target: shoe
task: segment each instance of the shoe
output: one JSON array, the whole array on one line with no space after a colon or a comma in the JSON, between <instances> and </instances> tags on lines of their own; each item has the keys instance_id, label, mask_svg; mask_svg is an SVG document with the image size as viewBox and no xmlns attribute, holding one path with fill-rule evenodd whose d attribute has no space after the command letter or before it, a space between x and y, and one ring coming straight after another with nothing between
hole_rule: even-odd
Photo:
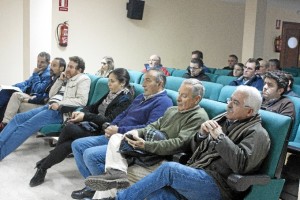
<instances>
[{"instance_id":1,"label":"shoe","mask_svg":"<svg viewBox=\"0 0 300 200\"><path fill-rule=\"evenodd\" d=\"M4 129L7 124L8 123L5 123L1 122L0 125L0 132Z\"/></svg>"},{"instance_id":2,"label":"shoe","mask_svg":"<svg viewBox=\"0 0 300 200\"><path fill-rule=\"evenodd\" d=\"M74 191L73 191L71 195L71 196L73 199L77 199L92 198L94 195L95 193L96 192L92 190L86 187L80 190Z\"/></svg>"},{"instance_id":3,"label":"shoe","mask_svg":"<svg viewBox=\"0 0 300 200\"><path fill-rule=\"evenodd\" d=\"M108 169L104 174L97 176L89 176L85 181L86 186L87 186L93 189L93 190L104 191L116 188L117 189L121 189L126 188L130 186L130 183L127 177L127 174L124 172L120 170L112 169Z\"/></svg>"},{"instance_id":4,"label":"shoe","mask_svg":"<svg viewBox=\"0 0 300 200\"><path fill-rule=\"evenodd\" d=\"M30 181L30 186L33 187L37 186L43 183L47 172L47 170L43 169L38 167L36 172L34 176Z\"/></svg>"}]
</instances>

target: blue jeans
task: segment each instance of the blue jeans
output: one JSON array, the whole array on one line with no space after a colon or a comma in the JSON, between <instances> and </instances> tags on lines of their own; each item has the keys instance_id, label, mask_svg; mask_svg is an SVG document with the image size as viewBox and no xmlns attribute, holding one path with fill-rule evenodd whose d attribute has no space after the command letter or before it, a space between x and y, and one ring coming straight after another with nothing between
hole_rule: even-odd
<instances>
[{"instance_id":1,"label":"blue jeans","mask_svg":"<svg viewBox=\"0 0 300 200\"><path fill-rule=\"evenodd\" d=\"M31 110L27 112L17 114L7 125L2 131L0 135L0 160L1 160L17 148L29 137L38 131L45 125L49 124L62 123L63 121L62 115L59 111L53 110L49 110L48 105Z\"/></svg>"},{"instance_id":2,"label":"blue jeans","mask_svg":"<svg viewBox=\"0 0 300 200\"><path fill-rule=\"evenodd\" d=\"M121 190L117 193L116 199L120 200L125 199L153 199L157 200L170 199L182 199L183 197L190 200L197 200L201 199L206 200L221 200L221 195L219 190L213 178L204 171L200 169L196 169L173 162L168 162L162 164L159 168L152 173L147 176L131 186L127 189Z\"/></svg>"},{"instance_id":3,"label":"blue jeans","mask_svg":"<svg viewBox=\"0 0 300 200\"><path fill-rule=\"evenodd\" d=\"M84 178L86 178L91 175L97 175L102 174L105 170L105 162L106 152L108 141L108 139L103 135L99 136L92 136L78 139L73 142L72 143L72 149L77 166L81 174Z\"/></svg>"}]
</instances>

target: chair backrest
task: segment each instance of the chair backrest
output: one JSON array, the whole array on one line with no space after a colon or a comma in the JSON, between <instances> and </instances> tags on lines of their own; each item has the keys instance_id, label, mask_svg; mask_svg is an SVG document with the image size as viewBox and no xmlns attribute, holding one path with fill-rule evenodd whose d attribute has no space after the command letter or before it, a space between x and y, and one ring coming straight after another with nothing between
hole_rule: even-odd
<instances>
[{"instance_id":1,"label":"chair backrest","mask_svg":"<svg viewBox=\"0 0 300 200\"><path fill-rule=\"evenodd\" d=\"M166 83L165 88L168 89L172 90L177 92L179 88L181 85L181 83L186 79L181 77L167 76L166 79Z\"/></svg>"},{"instance_id":2,"label":"chair backrest","mask_svg":"<svg viewBox=\"0 0 300 200\"><path fill-rule=\"evenodd\" d=\"M271 145L270 150L267 157L264 161L261 167L260 172L268 175L272 178L276 177L279 178L280 174L276 175L277 168L282 168L282 166L278 166L283 155L285 158L285 152L284 148L287 143L288 132L289 132L291 124L292 121L290 117L278 114L273 112L262 110L259 111L262 119L262 126L265 128L269 135L271 141Z\"/></svg>"},{"instance_id":3,"label":"chair backrest","mask_svg":"<svg viewBox=\"0 0 300 200\"><path fill-rule=\"evenodd\" d=\"M171 76L172 73L175 69L176 68L165 67Z\"/></svg>"},{"instance_id":4,"label":"chair backrest","mask_svg":"<svg viewBox=\"0 0 300 200\"><path fill-rule=\"evenodd\" d=\"M209 119L211 119L220 114L225 112L227 104L223 103L208 99L203 98L200 103L199 103L202 108L204 108L207 113L209 117Z\"/></svg>"},{"instance_id":5,"label":"chair backrest","mask_svg":"<svg viewBox=\"0 0 300 200\"><path fill-rule=\"evenodd\" d=\"M93 98L95 87L97 83L97 82L99 79L99 77L95 75L91 74L87 74L91 80L89 95L88 101L87 105L90 105Z\"/></svg>"},{"instance_id":6,"label":"chair backrest","mask_svg":"<svg viewBox=\"0 0 300 200\"><path fill-rule=\"evenodd\" d=\"M109 92L108 83L108 78L99 78L96 84L92 98L90 102L90 104L92 104L96 102L106 94Z\"/></svg>"},{"instance_id":7,"label":"chair backrest","mask_svg":"<svg viewBox=\"0 0 300 200\"><path fill-rule=\"evenodd\" d=\"M300 70L300 69L292 67L287 67L289 68L283 68L282 70L287 72L291 74L291 75L295 77L299 76Z\"/></svg>"},{"instance_id":8,"label":"chair backrest","mask_svg":"<svg viewBox=\"0 0 300 200\"><path fill-rule=\"evenodd\" d=\"M143 74L142 72L134 70L128 70L128 72L130 76L130 83L140 83L140 80Z\"/></svg>"},{"instance_id":9,"label":"chair backrest","mask_svg":"<svg viewBox=\"0 0 300 200\"><path fill-rule=\"evenodd\" d=\"M289 142L289 146L291 143L292 145L296 145L298 149L299 148L300 150L300 125L298 125L297 130L295 134L294 140L291 142Z\"/></svg>"},{"instance_id":10,"label":"chair backrest","mask_svg":"<svg viewBox=\"0 0 300 200\"><path fill-rule=\"evenodd\" d=\"M142 85L135 83L131 83L131 84L134 88L134 97L136 97L140 94L144 93L144 87L143 89Z\"/></svg>"},{"instance_id":11,"label":"chair backrest","mask_svg":"<svg viewBox=\"0 0 300 200\"><path fill-rule=\"evenodd\" d=\"M217 101L221 90L223 86L224 85L216 83L203 81L202 82L205 88L205 92L204 97L205 98Z\"/></svg>"},{"instance_id":12,"label":"chair backrest","mask_svg":"<svg viewBox=\"0 0 300 200\"><path fill-rule=\"evenodd\" d=\"M186 72L187 74L187 70L175 69L172 73L171 75L175 77L182 77Z\"/></svg>"},{"instance_id":13,"label":"chair backrest","mask_svg":"<svg viewBox=\"0 0 300 200\"><path fill-rule=\"evenodd\" d=\"M216 82L217 79L219 75L211 73L204 73L210 78L211 82Z\"/></svg>"},{"instance_id":14,"label":"chair backrest","mask_svg":"<svg viewBox=\"0 0 300 200\"><path fill-rule=\"evenodd\" d=\"M237 86L232 86L226 85L223 87L222 88L219 95L218 100L219 102L223 102L225 103L227 102L227 98L230 98L233 93L236 89Z\"/></svg>"},{"instance_id":15,"label":"chair backrest","mask_svg":"<svg viewBox=\"0 0 300 200\"><path fill-rule=\"evenodd\" d=\"M232 70L224 69L216 69L214 73L214 74L223 75L227 76Z\"/></svg>"},{"instance_id":16,"label":"chair backrest","mask_svg":"<svg viewBox=\"0 0 300 200\"><path fill-rule=\"evenodd\" d=\"M293 85L292 90L294 92L299 96L300 96L300 85Z\"/></svg>"},{"instance_id":17,"label":"chair backrest","mask_svg":"<svg viewBox=\"0 0 300 200\"><path fill-rule=\"evenodd\" d=\"M293 102L295 109L295 116L292 127L289 139L289 141L294 141L298 127L300 123L300 98L295 97L291 96L286 96Z\"/></svg>"},{"instance_id":18,"label":"chair backrest","mask_svg":"<svg viewBox=\"0 0 300 200\"><path fill-rule=\"evenodd\" d=\"M171 90L167 89L166 90L168 96L172 101L174 106L177 106L177 102L178 92L176 91Z\"/></svg>"},{"instance_id":19,"label":"chair backrest","mask_svg":"<svg viewBox=\"0 0 300 200\"><path fill-rule=\"evenodd\" d=\"M237 79L237 77L231 76L220 75L216 78L218 79L214 82L219 83L223 85L229 85L230 81L231 83L232 81Z\"/></svg>"},{"instance_id":20,"label":"chair backrest","mask_svg":"<svg viewBox=\"0 0 300 200\"><path fill-rule=\"evenodd\" d=\"M294 77L294 85L300 85L300 77Z\"/></svg>"},{"instance_id":21,"label":"chair backrest","mask_svg":"<svg viewBox=\"0 0 300 200\"><path fill-rule=\"evenodd\" d=\"M216 69L217 68L206 67L209 69L210 73L214 74L214 73Z\"/></svg>"}]
</instances>

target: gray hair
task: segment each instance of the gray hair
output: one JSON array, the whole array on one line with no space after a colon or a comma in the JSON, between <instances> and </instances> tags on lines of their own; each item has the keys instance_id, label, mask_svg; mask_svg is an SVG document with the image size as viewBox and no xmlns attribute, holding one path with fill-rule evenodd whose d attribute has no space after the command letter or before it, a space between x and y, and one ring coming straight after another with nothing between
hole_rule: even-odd
<instances>
[{"instance_id":1,"label":"gray hair","mask_svg":"<svg viewBox=\"0 0 300 200\"><path fill-rule=\"evenodd\" d=\"M193 78L189 78L191 79L185 79L182 83L181 85L185 84L192 85L193 89L192 87L192 93L193 97L200 96L201 96L202 99L205 93L205 88L202 83L202 82L197 79Z\"/></svg>"},{"instance_id":2,"label":"gray hair","mask_svg":"<svg viewBox=\"0 0 300 200\"><path fill-rule=\"evenodd\" d=\"M253 109L253 116L257 114L261 106L262 102L262 98L261 93L254 87L245 85L241 85L237 87L233 94L237 93L238 92L243 93L245 96L244 105Z\"/></svg>"}]
</instances>

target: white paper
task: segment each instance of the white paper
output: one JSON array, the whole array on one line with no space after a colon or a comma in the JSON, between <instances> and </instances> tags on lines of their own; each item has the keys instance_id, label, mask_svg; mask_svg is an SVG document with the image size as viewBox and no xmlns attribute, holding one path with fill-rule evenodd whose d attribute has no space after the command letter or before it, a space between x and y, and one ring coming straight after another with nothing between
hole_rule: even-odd
<instances>
[{"instance_id":1,"label":"white paper","mask_svg":"<svg viewBox=\"0 0 300 200\"><path fill-rule=\"evenodd\" d=\"M19 92L23 92L20 90L20 88L14 86L6 85L0 85L0 91L3 89L10 90L14 90Z\"/></svg>"}]
</instances>

